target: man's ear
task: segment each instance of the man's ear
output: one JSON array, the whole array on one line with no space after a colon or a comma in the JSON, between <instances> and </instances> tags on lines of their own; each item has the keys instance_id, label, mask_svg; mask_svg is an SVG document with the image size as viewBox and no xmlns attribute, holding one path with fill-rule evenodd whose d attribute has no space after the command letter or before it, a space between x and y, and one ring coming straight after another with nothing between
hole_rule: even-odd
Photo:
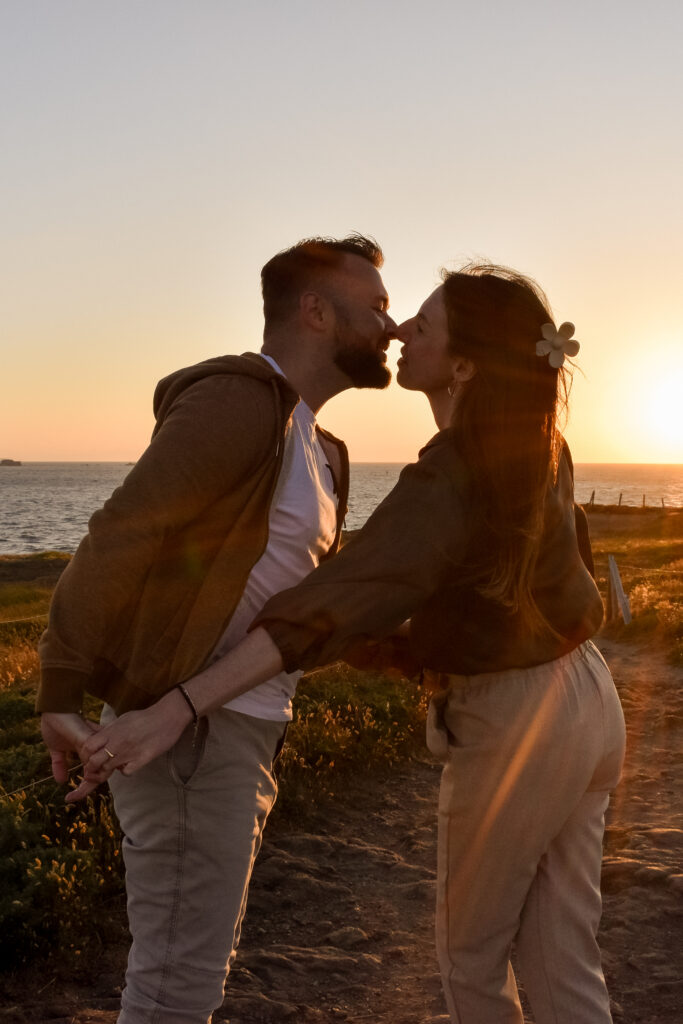
<instances>
[{"instance_id":1,"label":"man's ear","mask_svg":"<svg viewBox=\"0 0 683 1024\"><path fill-rule=\"evenodd\" d=\"M475 364L470 360L460 356L455 356L451 361L452 372L454 381L463 383L472 379L475 375L477 371Z\"/></svg>"},{"instance_id":2,"label":"man's ear","mask_svg":"<svg viewBox=\"0 0 683 1024\"><path fill-rule=\"evenodd\" d=\"M299 301L300 315L305 325L315 331L323 331L327 329L333 316L333 308L328 299L316 292L309 291L302 294Z\"/></svg>"}]
</instances>

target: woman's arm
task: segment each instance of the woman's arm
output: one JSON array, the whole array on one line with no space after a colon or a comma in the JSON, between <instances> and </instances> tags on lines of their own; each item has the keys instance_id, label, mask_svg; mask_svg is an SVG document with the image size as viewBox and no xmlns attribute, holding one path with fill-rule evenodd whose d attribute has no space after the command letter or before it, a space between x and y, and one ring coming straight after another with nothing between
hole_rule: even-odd
<instances>
[{"instance_id":1,"label":"woman's arm","mask_svg":"<svg viewBox=\"0 0 683 1024\"><path fill-rule=\"evenodd\" d=\"M184 695L177 686L148 709L125 713L108 725L91 734L87 728L79 733L80 751L84 766L84 775L81 784L67 796L67 802L74 802L87 796L115 770L121 770L124 775L130 775L172 747L183 732L194 720L221 706L257 685L278 674L284 668L281 653L265 629L257 627L241 643L205 670L183 684ZM351 664L361 664L368 669L400 670L404 673L416 674L419 668L406 652L400 660L395 657L382 660L384 645L373 658L367 654L350 659ZM407 631L400 627L401 638L407 643ZM43 715L43 719L68 717ZM66 781L65 773L58 781Z\"/></svg>"},{"instance_id":2,"label":"woman's arm","mask_svg":"<svg viewBox=\"0 0 683 1024\"><path fill-rule=\"evenodd\" d=\"M271 597L253 624L266 628L283 657L285 670L308 669L340 660L363 643L382 641L396 631L421 606L458 573L469 542L472 518L466 474L450 437L437 436L439 442L428 447L417 463L405 467L395 487L359 531L330 562L325 562L293 588Z\"/></svg>"},{"instance_id":3,"label":"woman's arm","mask_svg":"<svg viewBox=\"0 0 683 1024\"><path fill-rule=\"evenodd\" d=\"M335 558L322 564L301 583L271 599L256 620L256 628L228 654L183 685L198 715L203 715L286 669L309 668L336 661L368 641L383 640L403 623L457 567L468 539L462 482L453 463L452 447L441 444L440 449L403 470L399 482L357 535ZM194 718L193 710L180 689L175 688L148 709L123 715L86 744L88 759L83 783L70 797L80 799L117 769L129 775L171 747Z\"/></svg>"},{"instance_id":4,"label":"woman's arm","mask_svg":"<svg viewBox=\"0 0 683 1024\"><path fill-rule=\"evenodd\" d=\"M282 656L265 630L256 629L226 655L183 685L186 696L177 686L146 710L126 712L110 724L99 729L80 748L84 766L83 782L66 797L68 802L74 802L88 795L116 769L128 776L171 748L194 719L202 716L279 673L282 669Z\"/></svg>"}]
</instances>

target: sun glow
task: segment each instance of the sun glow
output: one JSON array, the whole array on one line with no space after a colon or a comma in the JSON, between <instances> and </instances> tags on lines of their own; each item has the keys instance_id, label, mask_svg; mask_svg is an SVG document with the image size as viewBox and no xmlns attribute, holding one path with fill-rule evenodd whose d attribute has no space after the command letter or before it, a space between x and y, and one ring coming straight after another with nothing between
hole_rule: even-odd
<instances>
[{"instance_id":1,"label":"sun glow","mask_svg":"<svg viewBox=\"0 0 683 1024\"><path fill-rule=\"evenodd\" d=\"M638 367L637 375L626 393L631 399L623 410L631 421L631 430L638 433L644 452L651 462L683 462L683 353L679 342L660 346L652 345L647 363Z\"/></svg>"}]
</instances>

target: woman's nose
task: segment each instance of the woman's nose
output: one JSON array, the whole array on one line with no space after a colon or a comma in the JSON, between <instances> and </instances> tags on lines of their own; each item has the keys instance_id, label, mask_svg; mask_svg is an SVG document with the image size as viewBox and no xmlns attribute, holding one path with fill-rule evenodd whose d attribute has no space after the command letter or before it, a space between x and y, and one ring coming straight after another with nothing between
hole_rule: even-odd
<instances>
[{"instance_id":1,"label":"woman's nose","mask_svg":"<svg viewBox=\"0 0 683 1024\"><path fill-rule=\"evenodd\" d=\"M387 337L390 339L397 338L397 326L394 320L387 314L385 314L385 324Z\"/></svg>"},{"instance_id":2,"label":"woman's nose","mask_svg":"<svg viewBox=\"0 0 683 1024\"><path fill-rule=\"evenodd\" d=\"M409 340L409 339L414 318L410 318L399 325L395 327L395 337L405 343Z\"/></svg>"}]
</instances>

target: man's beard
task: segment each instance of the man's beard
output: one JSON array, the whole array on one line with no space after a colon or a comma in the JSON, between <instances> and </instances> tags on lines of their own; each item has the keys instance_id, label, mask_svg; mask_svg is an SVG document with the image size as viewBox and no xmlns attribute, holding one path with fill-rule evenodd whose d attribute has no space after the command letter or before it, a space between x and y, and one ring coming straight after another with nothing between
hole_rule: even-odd
<instances>
[{"instance_id":1,"label":"man's beard","mask_svg":"<svg viewBox=\"0 0 683 1024\"><path fill-rule=\"evenodd\" d=\"M346 347L338 350L334 358L334 363L351 381L355 388L385 389L391 381L391 372L382 360L379 351L370 351Z\"/></svg>"},{"instance_id":2,"label":"man's beard","mask_svg":"<svg viewBox=\"0 0 683 1024\"><path fill-rule=\"evenodd\" d=\"M345 374L356 388L386 389L391 380L391 372L384 361L383 352L380 348L368 348L366 341L363 348L363 339L349 340L354 334L348 317L337 307L337 317L340 324L337 331L337 344L333 359L334 365Z\"/></svg>"}]
</instances>

